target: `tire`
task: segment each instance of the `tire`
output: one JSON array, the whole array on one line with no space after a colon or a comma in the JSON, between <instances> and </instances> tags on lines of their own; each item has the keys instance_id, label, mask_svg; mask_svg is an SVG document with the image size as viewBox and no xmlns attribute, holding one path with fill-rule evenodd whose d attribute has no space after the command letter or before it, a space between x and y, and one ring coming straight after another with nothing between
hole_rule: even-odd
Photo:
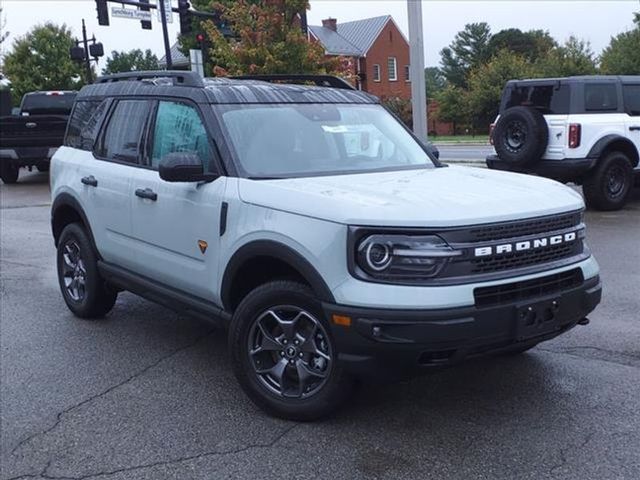
<instances>
[{"instance_id":1,"label":"tire","mask_svg":"<svg viewBox=\"0 0 640 480\"><path fill-rule=\"evenodd\" d=\"M102 318L110 311L116 302L117 292L109 287L100 276L97 266L97 255L87 234L83 227L77 223L71 223L64 228L59 239L57 251L57 268L59 284L63 297L68 307L76 316L86 319Z\"/></svg>"},{"instance_id":2,"label":"tire","mask_svg":"<svg viewBox=\"0 0 640 480\"><path fill-rule=\"evenodd\" d=\"M523 168L531 165L541 159L545 152L549 141L549 133L547 124L541 112L534 108L518 106L508 109L501 115L493 133L493 140L495 149L500 159L515 167Z\"/></svg>"},{"instance_id":3,"label":"tire","mask_svg":"<svg viewBox=\"0 0 640 480\"><path fill-rule=\"evenodd\" d=\"M257 406L273 416L298 421L312 421L326 416L335 411L352 391L353 381L337 362L337 351L320 305L309 288L294 281L275 281L258 287L246 296L234 313L229 334L229 345L234 373L243 390Z\"/></svg>"},{"instance_id":4,"label":"tire","mask_svg":"<svg viewBox=\"0 0 640 480\"><path fill-rule=\"evenodd\" d=\"M16 184L19 176L19 167L15 166L8 163L0 163L0 177L5 184Z\"/></svg>"},{"instance_id":5,"label":"tire","mask_svg":"<svg viewBox=\"0 0 640 480\"><path fill-rule=\"evenodd\" d=\"M624 153L615 151L607 154L600 160L595 168L584 181L583 188L586 203L588 207L598 210L606 211L619 210L626 204L632 189L634 181L633 174L633 168L630 160Z\"/></svg>"},{"instance_id":6,"label":"tire","mask_svg":"<svg viewBox=\"0 0 640 480\"><path fill-rule=\"evenodd\" d=\"M38 164L36 167L39 172L44 172L42 173L49 172L50 168L50 167L49 163L40 163L42 164Z\"/></svg>"}]
</instances>

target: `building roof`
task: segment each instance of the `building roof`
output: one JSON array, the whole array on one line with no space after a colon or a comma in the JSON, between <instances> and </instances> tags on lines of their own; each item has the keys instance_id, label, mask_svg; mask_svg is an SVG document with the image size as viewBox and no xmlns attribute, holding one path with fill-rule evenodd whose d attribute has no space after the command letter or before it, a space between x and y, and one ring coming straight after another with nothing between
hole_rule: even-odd
<instances>
[{"instance_id":1,"label":"building roof","mask_svg":"<svg viewBox=\"0 0 640 480\"><path fill-rule=\"evenodd\" d=\"M314 36L322 43L328 55L336 55L365 56L389 20L393 20L390 15L376 17L343 23L338 23L336 32L329 28L322 26L311 26L309 27Z\"/></svg>"},{"instance_id":2,"label":"building roof","mask_svg":"<svg viewBox=\"0 0 640 480\"><path fill-rule=\"evenodd\" d=\"M183 54L180 50L180 47L178 41L172 45L170 50L171 52L172 63L173 67L191 67L190 59ZM166 68L166 55L160 59L158 63L161 68Z\"/></svg>"}]
</instances>

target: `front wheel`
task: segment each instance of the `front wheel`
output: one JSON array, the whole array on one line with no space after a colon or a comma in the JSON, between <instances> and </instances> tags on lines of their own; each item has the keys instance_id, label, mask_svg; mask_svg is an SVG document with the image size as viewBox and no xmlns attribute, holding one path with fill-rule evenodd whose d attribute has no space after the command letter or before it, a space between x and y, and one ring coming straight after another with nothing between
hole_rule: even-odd
<instances>
[{"instance_id":1,"label":"front wheel","mask_svg":"<svg viewBox=\"0 0 640 480\"><path fill-rule=\"evenodd\" d=\"M0 163L0 177L5 184L14 184L17 182L19 175L19 167L15 166L8 163Z\"/></svg>"},{"instance_id":2,"label":"front wheel","mask_svg":"<svg viewBox=\"0 0 640 480\"><path fill-rule=\"evenodd\" d=\"M352 381L337 362L337 352L319 303L309 288L293 281L275 281L256 288L241 303L234 314L229 335L229 348L231 353L233 370L242 388L255 404L272 415L292 420L311 421L330 414L344 401L351 391Z\"/></svg>"},{"instance_id":3,"label":"front wheel","mask_svg":"<svg viewBox=\"0 0 640 480\"><path fill-rule=\"evenodd\" d=\"M586 202L589 207L600 210L608 211L621 209L626 203L633 185L633 168L629 159L623 152L611 152L604 157L585 181L583 185L583 190Z\"/></svg>"}]
</instances>

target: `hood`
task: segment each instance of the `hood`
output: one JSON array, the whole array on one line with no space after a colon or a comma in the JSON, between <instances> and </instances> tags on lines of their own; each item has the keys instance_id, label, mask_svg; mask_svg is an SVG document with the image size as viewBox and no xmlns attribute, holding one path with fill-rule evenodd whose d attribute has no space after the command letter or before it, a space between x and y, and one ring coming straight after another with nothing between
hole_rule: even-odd
<instances>
[{"instance_id":1,"label":"hood","mask_svg":"<svg viewBox=\"0 0 640 480\"><path fill-rule=\"evenodd\" d=\"M242 200L248 203L297 214L350 225L373 226L426 227L461 226L529 218L576 210L584 207L582 197L572 189L557 182L539 177L471 167L450 166L445 168L275 180L239 180L239 193Z\"/></svg>"}]
</instances>

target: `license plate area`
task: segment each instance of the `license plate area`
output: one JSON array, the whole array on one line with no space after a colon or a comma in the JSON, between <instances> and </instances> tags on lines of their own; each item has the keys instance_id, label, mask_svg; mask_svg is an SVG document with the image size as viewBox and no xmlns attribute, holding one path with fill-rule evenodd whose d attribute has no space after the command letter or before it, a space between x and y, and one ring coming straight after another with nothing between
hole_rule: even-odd
<instances>
[{"instance_id":1,"label":"license plate area","mask_svg":"<svg viewBox=\"0 0 640 480\"><path fill-rule=\"evenodd\" d=\"M516 339L520 341L552 332L561 328L560 322L558 314L559 308L559 299L550 300L524 304L517 307Z\"/></svg>"}]
</instances>

